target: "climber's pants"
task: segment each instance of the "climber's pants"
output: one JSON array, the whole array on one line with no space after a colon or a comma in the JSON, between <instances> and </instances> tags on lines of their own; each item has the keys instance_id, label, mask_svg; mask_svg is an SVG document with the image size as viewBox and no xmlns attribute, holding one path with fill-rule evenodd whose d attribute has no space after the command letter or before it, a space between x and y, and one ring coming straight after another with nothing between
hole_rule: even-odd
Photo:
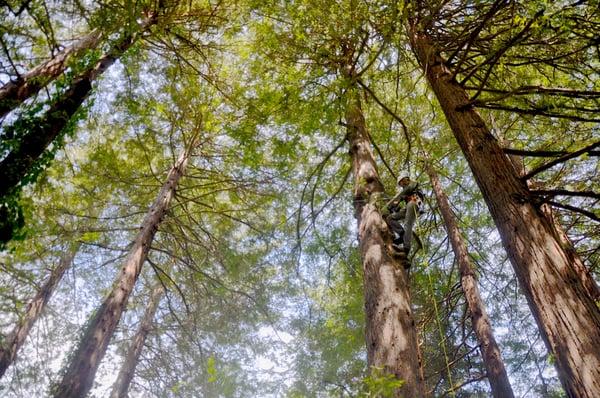
<instances>
[{"instance_id":1,"label":"climber's pants","mask_svg":"<svg viewBox=\"0 0 600 398\"><path fill-rule=\"evenodd\" d=\"M405 249L409 249L411 247L411 243L413 232L413 228L419 213L419 209L417 203L414 201L409 201L404 208L400 210L397 214L399 218L404 220L403 224L404 232L403 244Z\"/></svg>"}]
</instances>

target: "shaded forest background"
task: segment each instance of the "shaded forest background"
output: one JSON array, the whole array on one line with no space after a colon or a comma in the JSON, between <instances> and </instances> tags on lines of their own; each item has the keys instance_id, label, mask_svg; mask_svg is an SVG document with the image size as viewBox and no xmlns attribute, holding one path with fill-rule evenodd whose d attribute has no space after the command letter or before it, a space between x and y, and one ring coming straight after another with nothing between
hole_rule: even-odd
<instances>
[{"instance_id":1,"label":"shaded forest background","mask_svg":"<svg viewBox=\"0 0 600 398\"><path fill-rule=\"evenodd\" d=\"M521 180L528 197L514 197L514 203L529 202L541 212L550 212L565 251L580 259L585 269L574 278L593 305L591 320L600 328L597 289L600 233L600 131L600 9L597 1L416 1L300 0L275 2L245 1L92 1L0 0L0 112L1 203L0 316L4 360L14 328L30 318L32 298L41 292L48 300L0 381L2 397L49 396L127 396L152 397L398 396L403 384L372 362L365 346L365 255L356 223L364 203L374 204L376 212L385 213L382 198L394 195L397 177L410 175L427 195L416 231L424 246L414 256L406 277L425 393L435 397L492 396L492 391L463 286L461 270L432 181L438 179L464 244L515 396L526 397L593 396L593 390L571 390L570 377L556 370L557 354L548 345L514 270L507 236L489 212L490 201L472 174L473 165L456 139L428 73L442 64L469 97L461 112L476 110ZM358 104L368 128L366 135L383 192L375 198L356 194L372 181L357 177L351 125L351 104ZM90 357L81 347L106 307L114 322L114 332L92 342L100 356L87 387L66 387L66 381ZM145 332L126 392L115 392L117 377L141 330ZM122 268L138 276L116 314L107 300L116 298ZM428 37L441 61L426 63L418 48L419 33ZM594 339L600 329L574 331ZM493 162L484 170L503 178ZM531 241L520 249L523 253L540 244ZM7 94L12 83L21 84L15 94Z\"/></svg>"}]
</instances>

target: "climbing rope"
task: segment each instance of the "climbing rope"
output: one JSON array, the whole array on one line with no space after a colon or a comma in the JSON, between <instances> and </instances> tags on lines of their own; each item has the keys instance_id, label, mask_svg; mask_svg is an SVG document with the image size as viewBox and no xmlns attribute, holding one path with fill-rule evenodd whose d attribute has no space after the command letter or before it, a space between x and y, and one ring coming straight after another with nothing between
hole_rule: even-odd
<instances>
[{"instance_id":1,"label":"climbing rope","mask_svg":"<svg viewBox=\"0 0 600 398\"><path fill-rule=\"evenodd\" d=\"M447 374L449 385L449 393L452 397L456 397L450 369L450 363L448 355L447 348L445 342L445 336L443 332L438 308L437 301L435 298L432 278L431 277L431 272L427 272L429 284L430 295L432 298L435 313L436 323L438 327L439 334L444 356ZM424 269L426 266L424 264Z\"/></svg>"}]
</instances>

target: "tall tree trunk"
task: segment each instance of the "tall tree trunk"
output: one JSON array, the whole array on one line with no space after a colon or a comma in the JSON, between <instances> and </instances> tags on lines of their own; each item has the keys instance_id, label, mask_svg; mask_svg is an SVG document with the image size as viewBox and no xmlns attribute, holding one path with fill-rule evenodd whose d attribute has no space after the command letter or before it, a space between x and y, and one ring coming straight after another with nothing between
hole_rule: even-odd
<instances>
[{"instance_id":1,"label":"tall tree trunk","mask_svg":"<svg viewBox=\"0 0 600 398\"><path fill-rule=\"evenodd\" d=\"M165 291L162 284L158 283L152 291L151 296L138 329L135 334L126 355L125 360L120 370L116 381L113 387L110 398L123 398L127 397L130 384L134 376L134 372L145 343L146 338L152 327L153 323L153 319L161 299Z\"/></svg>"},{"instance_id":2,"label":"tall tree trunk","mask_svg":"<svg viewBox=\"0 0 600 398\"><path fill-rule=\"evenodd\" d=\"M554 226L555 237L561 244L564 249L580 278L589 296L594 300L600 300L600 289L589 270L582 261L578 261L577 254L571 241L566 233L556 218L551 205L545 203L540 206L540 209L549 222ZM525 176L526 172L521 156L513 155L508 156L519 177ZM528 188L534 189L539 188L539 184L534 181L528 180L527 183ZM505 144L501 139L500 144Z\"/></svg>"},{"instance_id":3,"label":"tall tree trunk","mask_svg":"<svg viewBox=\"0 0 600 398\"><path fill-rule=\"evenodd\" d=\"M100 40L101 36L101 31L96 29L86 35L61 51L51 59L37 66L28 72L20 76L14 81L9 81L0 88L0 118L17 107L26 100L37 93L48 84L66 70L67 66L67 62L71 57L85 50L96 47Z\"/></svg>"},{"instance_id":4,"label":"tall tree trunk","mask_svg":"<svg viewBox=\"0 0 600 398\"><path fill-rule=\"evenodd\" d=\"M43 311L58 284L67 270L71 267L74 258L77 252L78 248L73 248L68 253L64 253L60 260L58 265L53 269L49 277L44 283L37 293L27 306L24 316L7 336L0 349L0 379L8 368L15 360L19 350L25 341L31 329Z\"/></svg>"},{"instance_id":5,"label":"tall tree trunk","mask_svg":"<svg viewBox=\"0 0 600 398\"><path fill-rule=\"evenodd\" d=\"M0 198L10 193L21 184L36 167L42 155L49 146L58 137L80 106L91 92L93 81L118 59L136 41L140 34L157 22L157 17L154 13L143 21L136 32L127 34L91 68L83 72L74 79L67 90L56 100L42 116L31 119L18 120L7 129L16 129L23 130L23 136L19 138L19 143L0 163ZM10 131L8 135L15 133Z\"/></svg>"},{"instance_id":6,"label":"tall tree trunk","mask_svg":"<svg viewBox=\"0 0 600 398\"><path fill-rule=\"evenodd\" d=\"M493 217L520 284L548 348L554 357L559 376L568 397L600 397L600 311L580 277L581 261L577 254L566 251L558 240L554 224L547 219L528 190L527 185L518 178L510 162L476 110L469 106L469 99L464 89L452 78L452 74L430 40L424 33L409 29L411 45L458 141Z\"/></svg>"},{"instance_id":7,"label":"tall tree trunk","mask_svg":"<svg viewBox=\"0 0 600 398\"><path fill-rule=\"evenodd\" d=\"M98 367L119 321L145 261L155 234L164 216L175 193L177 184L183 174L194 145L192 143L180 156L175 164L168 173L166 181L162 187L155 201L148 211L122 268L114 284L111 292L90 320L81 340L63 377L62 381L53 391L54 396L58 398L73 398L86 396L92 385Z\"/></svg>"},{"instance_id":8,"label":"tall tree trunk","mask_svg":"<svg viewBox=\"0 0 600 398\"><path fill-rule=\"evenodd\" d=\"M371 150L371 144L357 91L351 89L346 107L346 120L354 180L354 207L358 226L359 244L364 274L364 292L366 319L366 337L368 365L372 368L382 369L385 374L392 375L405 382L396 392L397 397L415 398L424 396L424 385L420 372L415 323L412 314L408 278L403 266L390 255L391 238L389 230L376 204L384 191Z\"/></svg>"},{"instance_id":9,"label":"tall tree trunk","mask_svg":"<svg viewBox=\"0 0 600 398\"><path fill-rule=\"evenodd\" d=\"M437 174L431 166L427 164L426 171L432 183L434 194L444 221L446 230L458 264L461 277L461 286L466 299L471 317L472 326L478 341L487 375L492 391L493 396L497 398L510 398L514 396L498 346L494 337L489 318L479 292L475 271L454 215L452 211L447 197L442 188Z\"/></svg>"},{"instance_id":10,"label":"tall tree trunk","mask_svg":"<svg viewBox=\"0 0 600 398\"><path fill-rule=\"evenodd\" d=\"M590 271L579 257L572 242L555 216L552 206L546 203L540 205L540 209L550 224L554 226L553 230L556 239L564 250L569 259L569 262L573 265L574 269L582 283L588 296L592 298L592 300L596 301L600 300L600 289L590 272Z\"/></svg>"}]
</instances>

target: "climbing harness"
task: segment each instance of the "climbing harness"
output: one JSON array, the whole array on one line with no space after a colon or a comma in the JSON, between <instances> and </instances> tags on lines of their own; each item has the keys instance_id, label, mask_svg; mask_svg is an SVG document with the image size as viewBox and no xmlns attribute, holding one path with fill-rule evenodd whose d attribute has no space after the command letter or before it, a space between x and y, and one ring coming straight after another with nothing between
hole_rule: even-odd
<instances>
[{"instance_id":1,"label":"climbing harness","mask_svg":"<svg viewBox=\"0 0 600 398\"><path fill-rule=\"evenodd\" d=\"M421 195L420 196L417 192L413 193L406 198L406 202L414 202L420 210L421 205L422 207L423 201Z\"/></svg>"}]
</instances>

